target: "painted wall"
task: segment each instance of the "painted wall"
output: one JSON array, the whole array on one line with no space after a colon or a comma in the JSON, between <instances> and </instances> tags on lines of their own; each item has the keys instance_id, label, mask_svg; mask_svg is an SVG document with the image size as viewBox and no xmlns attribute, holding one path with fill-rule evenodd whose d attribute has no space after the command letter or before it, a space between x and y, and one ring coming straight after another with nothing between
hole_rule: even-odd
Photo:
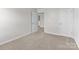
<instances>
[{"instance_id":1,"label":"painted wall","mask_svg":"<svg viewBox=\"0 0 79 59\"><path fill-rule=\"evenodd\" d=\"M22 35L31 33L31 9L26 9L14 8L10 8L12 9L8 8L7 9L5 8L0 8L0 42L8 41L9 40Z\"/></svg>"},{"instance_id":2,"label":"painted wall","mask_svg":"<svg viewBox=\"0 0 79 59\"><path fill-rule=\"evenodd\" d=\"M79 48L79 8L75 8L74 11L74 38Z\"/></svg>"},{"instance_id":3,"label":"painted wall","mask_svg":"<svg viewBox=\"0 0 79 59\"><path fill-rule=\"evenodd\" d=\"M59 35L71 37L73 37L73 9L66 9L68 8L64 9L65 8L61 9L63 8L57 8L59 9L56 8L52 9L54 8L50 9L45 9L45 14L44 19L45 17L44 22L44 31L47 33Z\"/></svg>"},{"instance_id":4,"label":"painted wall","mask_svg":"<svg viewBox=\"0 0 79 59\"><path fill-rule=\"evenodd\" d=\"M37 8L37 12L40 13L44 13L45 9L44 11L44 8Z\"/></svg>"}]
</instances>

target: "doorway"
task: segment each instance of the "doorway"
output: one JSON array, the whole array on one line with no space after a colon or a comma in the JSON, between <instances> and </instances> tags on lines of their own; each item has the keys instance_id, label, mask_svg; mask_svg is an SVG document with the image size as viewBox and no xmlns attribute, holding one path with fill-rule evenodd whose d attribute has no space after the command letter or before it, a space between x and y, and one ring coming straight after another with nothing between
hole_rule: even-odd
<instances>
[{"instance_id":1,"label":"doorway","mask_svg":"<svg viewBox=\"0 0 79 59\"><path fill-rule=\"evenodd\" d=\"M41 29L44 33L44 13L38 13L38 23L39 27L38 25L39 29L40 31Z\"/></svg>"},{"instance_id":2,"label":"doorway","mask_svg":"<svg viewBox=\"0 0 79 59\"><path fill-rule=\"evenodd\" d=\"M44 33L44 13L39 13L38 14L37 9L34 9L32 12L32 33L35 32L39 31L43 31Z\"/></svg>"}]
</instances>

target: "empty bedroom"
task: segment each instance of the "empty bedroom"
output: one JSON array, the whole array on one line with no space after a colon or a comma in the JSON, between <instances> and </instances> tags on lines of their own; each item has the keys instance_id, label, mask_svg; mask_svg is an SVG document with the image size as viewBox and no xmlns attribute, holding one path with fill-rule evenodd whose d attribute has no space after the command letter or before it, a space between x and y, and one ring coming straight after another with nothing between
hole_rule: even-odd
<instances>
[{"instance_id":1,"label":"empty bedroom","mask_svg":"<svg viewBox=\"0 0 79 59\"><path fill-rule=\"evenodd\" d=\"M78 22L79 16L79 9L77 8L0 8L0 50L64 50L62 49L67 50L72 50L76 49L77 50L79 48L78 31L77 25L79 24L79 20Z\"/></svg>"}]
</instances>

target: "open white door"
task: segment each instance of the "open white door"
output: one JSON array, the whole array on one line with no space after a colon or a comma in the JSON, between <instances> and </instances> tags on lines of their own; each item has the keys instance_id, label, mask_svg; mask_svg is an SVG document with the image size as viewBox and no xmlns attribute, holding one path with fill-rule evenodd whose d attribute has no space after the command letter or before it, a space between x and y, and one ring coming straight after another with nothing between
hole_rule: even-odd
<instances>
[{"instance_id":1,"label":"open white door","mask_svg":"<svg viewBox=\"0 0 79 59\"><path fill-rule=\"evenodd\" d=\"M36 12L34 12L36 11L32 12L32 32L34 32L38 31L38 16Z\"/></svg>"}]
</instances>

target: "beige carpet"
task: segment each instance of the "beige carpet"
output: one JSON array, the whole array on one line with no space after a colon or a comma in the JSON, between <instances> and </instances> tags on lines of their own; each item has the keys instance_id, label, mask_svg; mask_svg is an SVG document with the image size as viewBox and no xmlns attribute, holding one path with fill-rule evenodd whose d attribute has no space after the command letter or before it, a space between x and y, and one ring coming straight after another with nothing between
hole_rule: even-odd
<instances>
[{"instance_id":1,"label":"beige carpet","mask_svg":"<svg viewBox=\"0 0 79 59\"><path fill-rule=\"evenodd\" d=\"M69 50L78 49L76 44L74 40L70 38L61 36L53 35L44 33L43 30L41 30L35 33L32 33L32 34L21 38L14 41L8 43L1 46L0 45L0 50L64 50L62 49L67 50L65 49Z\"/></svg>"}]
</instances>

